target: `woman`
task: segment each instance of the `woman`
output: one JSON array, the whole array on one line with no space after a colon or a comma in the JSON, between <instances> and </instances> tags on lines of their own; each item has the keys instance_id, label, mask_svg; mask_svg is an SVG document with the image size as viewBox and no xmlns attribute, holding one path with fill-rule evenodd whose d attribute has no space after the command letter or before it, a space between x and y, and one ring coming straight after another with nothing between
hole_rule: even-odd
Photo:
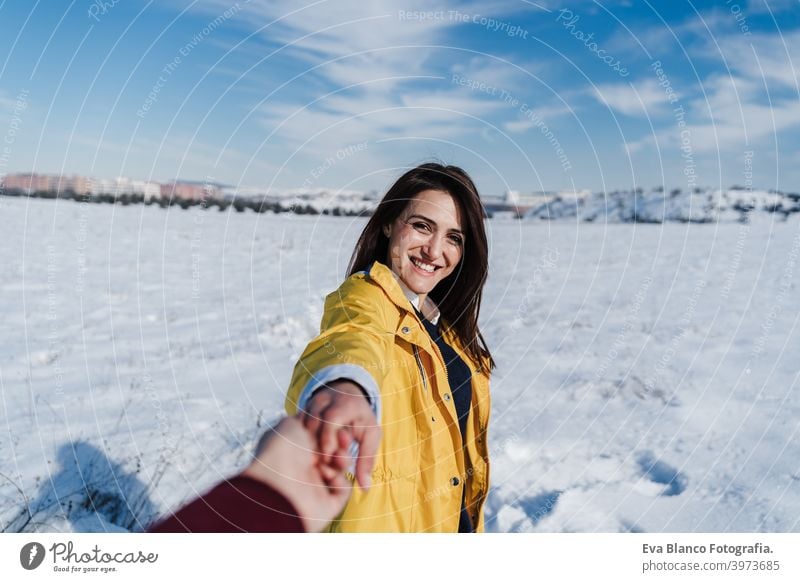
<instances>
[{"instance_id":1,"label":"woman","mask_svg":"<svg viewBox=\"0 0 800 582\"><path fill-rule=\"evenodd\" d=\"M363 451L356 466L356 477L362 489L356 489L341 516L330 526L332 531L405 531L460 532L483 531L483 506L488 489L489 475L486 431L489 415L489 375L495 364L477 325L487 268L488 249L479 194L470 177L460 168L431 163L409 170L391 187L361 234L352 257L345 282L326 298L320 336L311 341L296 365L286 401L287 412L304 414L306 426L317 434L323 455L336 449L336 431L347 425ZM374 425L379 425L383 436L378 446ZM375 457L364 459L364 452L378 448Z\"/></svg>"}]
</instances>

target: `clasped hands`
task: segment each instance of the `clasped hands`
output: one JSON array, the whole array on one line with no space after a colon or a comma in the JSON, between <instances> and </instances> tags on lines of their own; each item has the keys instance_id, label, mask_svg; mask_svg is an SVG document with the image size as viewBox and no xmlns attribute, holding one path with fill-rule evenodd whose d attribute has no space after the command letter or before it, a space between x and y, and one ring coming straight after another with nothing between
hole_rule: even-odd
<instances>
[{"instance_id":1,"label":"clasped hands","mask_svg":"<svg viewBox=\"0 0 800 582\"><path fill-rule=\"evenodd\" d=\"M297 417L285 418L262 436L257 447L255 458L242 474L271 486L289 500L297 511L307 531L320 531L342 511L352 491L352 484L344 474L354 465L350 450L353 443L358 444L358 454L355 460L354 475L360 487L366 491L371 485L371 474L381 436L380 428L364 393L358 385L350 381L340 380L331 383L316 392L304 411L300 411Z\"/></svg>"}]
</instances>

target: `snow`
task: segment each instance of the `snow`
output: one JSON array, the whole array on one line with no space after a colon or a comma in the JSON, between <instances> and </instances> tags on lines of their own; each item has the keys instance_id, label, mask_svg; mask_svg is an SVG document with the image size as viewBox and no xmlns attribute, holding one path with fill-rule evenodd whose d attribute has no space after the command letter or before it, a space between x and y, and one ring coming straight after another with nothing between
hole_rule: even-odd
<instances>
[{"instance_id":1,"label":"snow","mask_svg":"<svg viewBox=\"0 0 800 582\"><path fill-rule=\"evenodd\" d=\"M797 449L800 403L797 393L799 217L756 212L746 222L618 224L605 221L489 221L490 269L480 326L497 360L490 429L492 488L486 510L490 531L573 532L800 531L800 456ZM339 285L364 219L207 211L0 198L4 240L0 252L0 388L3 420L0 426L0 526L6 531L119 531L143 529L152 519L240 469L264 427L279 417L294 361L318 328L324 296Z\"/></svg>"},{"instance_id":2,"label":"snow","mask_svg":"<svg viewBox=\"0 0 800 582\"><path fill-rule=\"evenodd\" d=\"M530 209L526 214L527 219L563 220L579 220L589 222L637 222L652 223L675 222L693 222L698 223L713 222L746 221L751 211L776 213L781 219L800 211L800 195L793 193L784 193L745 189L683 191L679 189L667 192L662 189L658 191L616 191L609 193L595 193L585 197L560 197Z\"/></svg>"}]
</instances>

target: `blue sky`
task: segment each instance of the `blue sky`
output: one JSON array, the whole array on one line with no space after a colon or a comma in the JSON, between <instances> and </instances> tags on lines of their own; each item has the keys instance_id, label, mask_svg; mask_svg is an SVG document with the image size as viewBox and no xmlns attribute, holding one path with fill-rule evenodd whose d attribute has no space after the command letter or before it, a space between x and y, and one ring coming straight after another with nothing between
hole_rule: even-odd
<instances>
[{"instance_id":1,"label":"blue sky","mask_svg":"<svg viewBox=\"0 0 800 582\"><path fill-rule=\"evenodd\" d=\"M331 0L310 3L260 0L106 0L62 2L0 0L0 131L4 136L0 173L19 171L78 173L107 178L121 175L162 181L177 177L251 187L327 187L383 191L405 167L434 159L463 166L474 176L483 194L547 189L724 186L752 181L754 187L800 191L800 87L794 65L800 66L800 4L799 0L637 1L574 1L480 0L465 2Z\"/></svg>"}]
</instances>

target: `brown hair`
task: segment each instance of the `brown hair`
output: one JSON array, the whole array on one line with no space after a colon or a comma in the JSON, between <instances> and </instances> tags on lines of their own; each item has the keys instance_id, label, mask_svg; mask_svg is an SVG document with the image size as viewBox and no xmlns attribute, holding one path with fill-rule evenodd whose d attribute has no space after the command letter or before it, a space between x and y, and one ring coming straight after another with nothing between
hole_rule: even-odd
<instances>
[{"instance_id":1,"label":"brown hair","mask_svg":"<svg viewBox=\"0 0 800 582\"><path fill-rule=\"evenodd\" d=\"M352 255L348 269L348 276L360 271L368 270L374 261L386 264L389 240L382 228L391 223L404 211L411 200L422 191L433 190L446 192L452 196L460 208L463 219L464 249L460 263L453 273L437 285L429 294L441 311L443 321L453 330L474 362L488 365L489 371L496 366L478 325L483 288L488 274L488 245L483 220L485 215L478 191L469 175L462 168L434 163L426 163L408 171L395 182L378 205L360 236Z\"/></svg>"}]
</instances>

